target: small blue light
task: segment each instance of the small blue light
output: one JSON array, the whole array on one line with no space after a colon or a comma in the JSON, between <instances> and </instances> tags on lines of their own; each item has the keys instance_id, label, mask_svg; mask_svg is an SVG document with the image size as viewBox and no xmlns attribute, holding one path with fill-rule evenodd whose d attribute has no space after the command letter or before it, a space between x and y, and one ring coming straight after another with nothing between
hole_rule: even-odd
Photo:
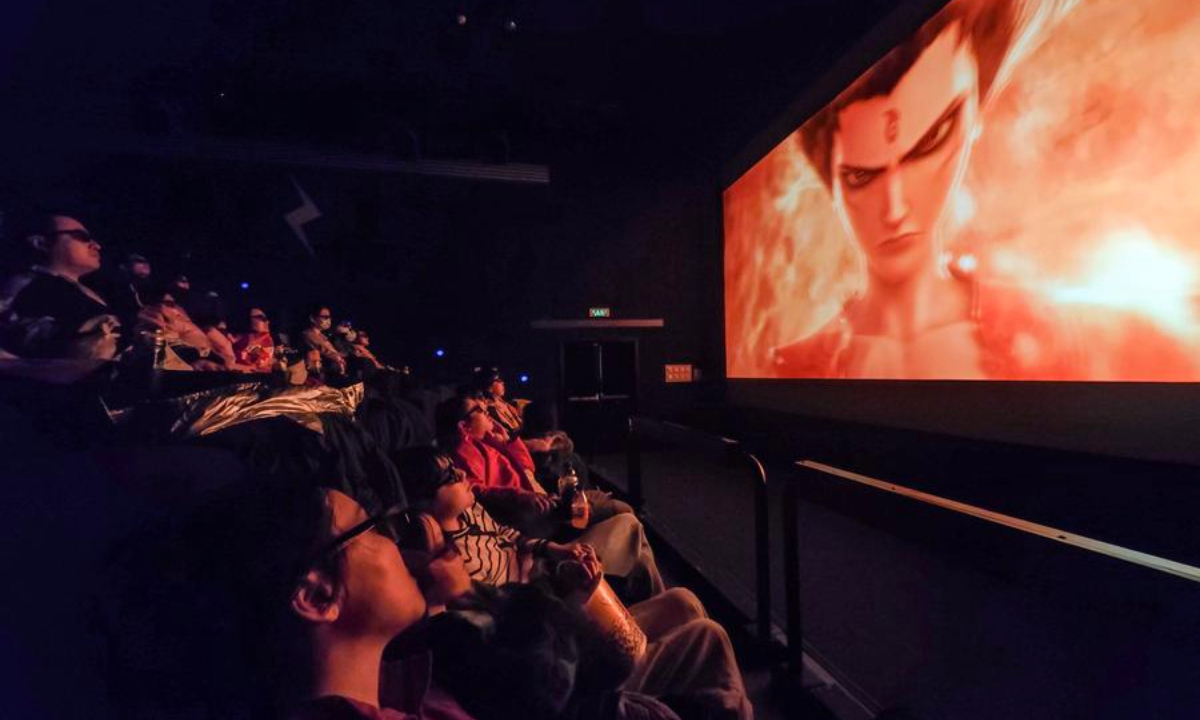
<instances>
[{"instance_id":1,"label":"small blue light","mask_svg":"<svg viewBox=\"0 0 1200 720\"><path fill-rule=\"evenodd\" d=\"M525 374L523 374L519 376L519 381L524 384L529 382L529 375Z\"/></svg>"},{"instance_id":2,"label":"small blue light","mask_svg":"<svg viewBox=\"0 0 1200 720\"><path fill-rule=\"evenodd\" d=\"M241 282L240 286L242 290L248 290L250 287L250 283L248 282Z\"/></svg>"},{"instance_id":3,"label":"small blue light","mask_svg":"<svg viewBox=\"0 0 1200 720\"><path fill-rule=\"evenodd\" d=\"M445 350L441 348L437 348L434 353L436 357L441 358L445 356Z\"/></svg>"}]
</instances>

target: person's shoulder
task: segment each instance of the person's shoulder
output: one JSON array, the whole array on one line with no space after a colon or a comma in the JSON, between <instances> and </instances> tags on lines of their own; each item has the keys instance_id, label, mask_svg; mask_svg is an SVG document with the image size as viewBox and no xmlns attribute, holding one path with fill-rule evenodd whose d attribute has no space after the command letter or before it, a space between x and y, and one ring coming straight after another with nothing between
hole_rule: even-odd
<instances>
[{"instance_id":1,"label":"person's shoulder","mask_svg":"<svg viewBox=\"0 0 1200 720\"><path fill-rule=\"evenodd\" d=\"M48 272L31 271L24 275L13 293L14 303L27 302L34 299L39 299L44 297L61 295L66 292L76 292L70 282Z\"/></svg>"},{"instance_id":2,"label":"person's shoulder","mask_svg":"<svg viewBox=\"0 0 1200 720\"><path fill-rule=\"evenodd\" d=\"M840 313L814 333L792 343L772 349L773 378L835 377L837 373L837 361L847 342L849 332L848 323L844 313Z\"/></svg>"}]
</instances>

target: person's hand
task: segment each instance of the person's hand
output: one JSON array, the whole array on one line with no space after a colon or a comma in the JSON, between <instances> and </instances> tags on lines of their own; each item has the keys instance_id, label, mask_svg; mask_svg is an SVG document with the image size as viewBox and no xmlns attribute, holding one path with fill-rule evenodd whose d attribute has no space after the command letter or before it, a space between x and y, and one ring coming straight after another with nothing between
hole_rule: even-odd
<instances>
[{"instance_id":1,"label":"person's hand","mask_svg":"<svg viewBox=\"0 0 1200 720\"><path fill-rule=\"evenodd\" d=\"M552 562L581 561L590 558L597 558L596 553L593 547L584 543L561 544L552 542L548 542L542 551L543 555Z\"/></svg>"},{"instance_id":2,"label":"person's hand","mask_svg":"<svg viewBox=\"0 0 1200 720\"><path fill-rule=\"evenodd\" d=\"M523 440L531 453L534 452L541 453L550 452L552 448L552 442L544 438L527 438Z\"/></svg>"},{"instance_id":3,"label":"person's hand","mask_svg":"<svg viewBox=\"0 0 1200 720\"><path fill-rule=\"evenodd\" d=\"M509 441L508 433L504 428L497 423L493 423L493 427L489 434L489 437L496 442L503 444L507 444Z\"/></svg>"},{"instance_id":4,"label":"person's hand","mask_svg":"<svg viewBox=\"0 0 1200 720\"><path fill-rule=\"evenodd\" d=\"M592 554L580 560L569 560L558 564L555 569L554 576L554 584L557 591L565 600L582 605L588 601L603 577L603 569L599 559Z\"/></svg>"}]
</instances>

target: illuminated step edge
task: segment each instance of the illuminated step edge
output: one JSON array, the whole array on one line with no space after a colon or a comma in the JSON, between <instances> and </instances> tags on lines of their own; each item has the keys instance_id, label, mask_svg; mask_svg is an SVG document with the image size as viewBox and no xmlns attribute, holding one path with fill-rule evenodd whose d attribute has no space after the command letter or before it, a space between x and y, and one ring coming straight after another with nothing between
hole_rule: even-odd
<instances>
[{"instance_id":1,"label":"illuminated step edge","mask_svg":"<svg viewBox=\"0 0 1200 720\"><path fill-rule=\"evenodd\" d=\"M1138 565L1200 583L1200 568L1101 541L1048 526L1035 523L873 478L809 460L803 460L795 463L800 466L961 513L1024 532Z\"/></svg>"}]
</instances>

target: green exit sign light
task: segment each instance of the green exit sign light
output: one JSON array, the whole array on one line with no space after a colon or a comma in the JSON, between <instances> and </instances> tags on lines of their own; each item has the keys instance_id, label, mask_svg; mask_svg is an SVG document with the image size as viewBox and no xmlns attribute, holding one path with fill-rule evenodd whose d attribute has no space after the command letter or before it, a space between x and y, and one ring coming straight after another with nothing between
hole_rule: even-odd
<instances>
[{"instance_id":1,"label":"green exit sign light","mask_svg":"<svg viewBox=\"0 0 1200 720\"><path fill-rule=\"evenodd\" d=\"M607 307L590 307L588 313L588 317L593 319L600 318L611 318L611 308Z\"/></svg>"}]
</instances>

